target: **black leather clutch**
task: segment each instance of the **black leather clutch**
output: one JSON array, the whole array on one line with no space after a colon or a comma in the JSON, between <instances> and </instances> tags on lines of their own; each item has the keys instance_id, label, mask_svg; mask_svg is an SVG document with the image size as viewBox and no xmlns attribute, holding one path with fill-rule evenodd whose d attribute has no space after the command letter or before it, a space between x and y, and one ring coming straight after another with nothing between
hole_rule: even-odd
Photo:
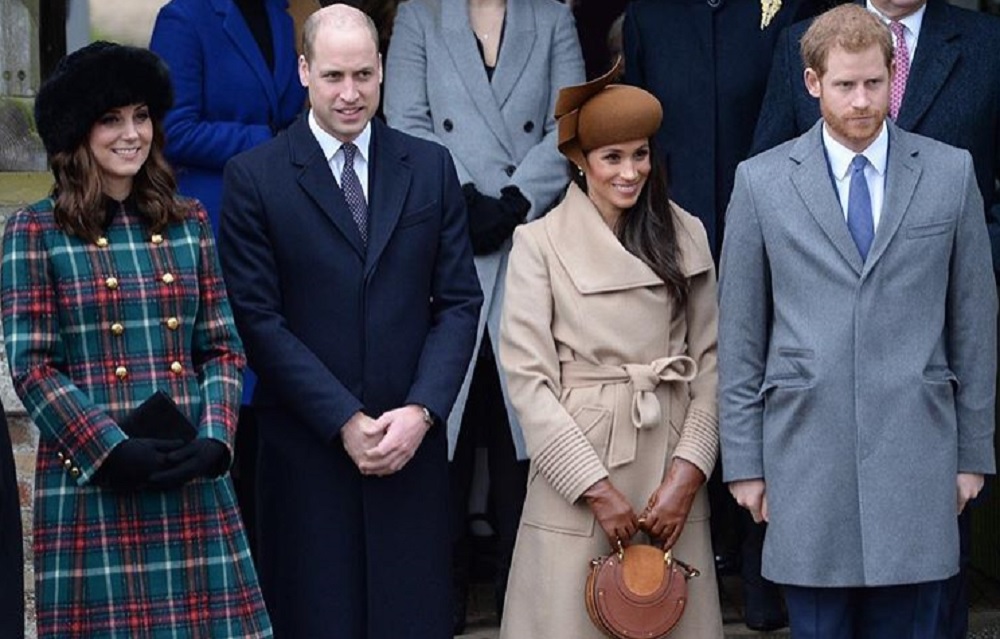
<instances>
[{"instance_id":1,"label":"black leather clutch","mask_svg":"<svg viewBox=\"0 0 1000 639\"><path fill-rule=\"evenodd\" d=\"M173 440L179 439L188 442L194 439L197 435L197 429L178 407L171 397L162 390L158 390L129 414L119 423L119 427L131 438L143 438Z\"/></svg>"}]
</instances>

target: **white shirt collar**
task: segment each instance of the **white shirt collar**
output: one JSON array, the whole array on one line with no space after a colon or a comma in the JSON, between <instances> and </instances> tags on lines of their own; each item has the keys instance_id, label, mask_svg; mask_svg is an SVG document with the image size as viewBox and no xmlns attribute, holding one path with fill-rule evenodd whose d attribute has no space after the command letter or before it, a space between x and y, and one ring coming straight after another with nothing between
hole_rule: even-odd
<instances>
[{"instance_id":1,"label":"white shirt collar","mask_svg":"<svg viewBox=\"0 0 1000 639\"><path fill-rule=\"evenodd\" d=\"M822 138L830 164L831 171L836 179L843 180L848 174L854 157L858 154L835 140L829 133L827 124L823 123ZM889 142L887 125L883 122L880 133L870 145L860 153L865 156L873 169L881 176L885 174Z\"/></svg>"},{"instance_id":2,"label":"white shirt collar","mask_svg":"<svg viewBox=\"0 0 1000 639\"><path fill-rule=\"evenodd\" d=\"M335 153L340 150L343 142L328 133L322 129L316 119L312 109L310 109L308 116L308 121L309 127L322 149L325 157L328 163L332 161ZM367 165L369 157L369 148L371 136L371 122L369 121L359 135L353 140L353 144L358 148L358 153Z\"/></svg>"},{"instance_id":3,"label":"white shirt collar","mask_svg":"<svg viewBox=\"0 0 1000 639\"><path fill-rule=\"evenodd\" d=\"M919 35L922 21L926 11L926 3L917 10L911 14L898 20L898 22L902 23L915 40ZM877 8L872 5L871 0L866 0L866 8L877 16L887 25L893 21L880 12Z\"/></svg>"}]
</instances>

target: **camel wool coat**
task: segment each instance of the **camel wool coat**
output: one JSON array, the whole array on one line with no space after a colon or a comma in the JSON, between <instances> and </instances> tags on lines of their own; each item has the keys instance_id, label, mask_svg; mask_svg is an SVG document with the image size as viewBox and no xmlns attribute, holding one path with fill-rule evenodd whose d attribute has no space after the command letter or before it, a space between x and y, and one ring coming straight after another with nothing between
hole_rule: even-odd
<instances>
[{"instance_id":1,"label":"camel wool coat","mask_svg":"<svg viewBox=\"0 0 1000 639\"><path fill-rule=\"evenodd\" d=\"M640 513L661 482L673 457L685 458L710 477L718 451L716 346L717 318L715 272L705 230L697 219L674 206L674 221L681 253L681 269L691 284L687 306L678 308L661 278L619 243L587 196L572 184L564 200L544 218L520 227L514 235L501 328L500 357L531 460L527 495L516 543L501 631L501 638L599 639L604 636L591 624L584 605L583 590L591 559L609 552L608 540L580 495L595 482L607 476ZM704 486L697 496L682 534L674 549L676 556L702 570L702 576L689 582L689 605L671 639L723 637L710 540L708 503Z\"/></svg>"}]
</instances>

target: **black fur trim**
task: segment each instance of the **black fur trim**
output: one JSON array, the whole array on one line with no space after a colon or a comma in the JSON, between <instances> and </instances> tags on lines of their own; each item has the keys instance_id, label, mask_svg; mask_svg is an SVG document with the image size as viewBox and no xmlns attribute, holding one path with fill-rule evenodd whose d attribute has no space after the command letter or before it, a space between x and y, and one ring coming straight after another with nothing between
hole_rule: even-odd
<instances>
[{"instance_id":1,"label":"black fur trim","mask_svg":"<svg viewBox=\"0 0 1000 639\"><path fill-rule=\"evenodd\" d=\"M157 55L147 49L104 42L95 42L63 58L53 73L41 86L35 100L35 117L37 129L49 155L62 151L67 152L75 150L87 137L93 125L104 113L113 108L144 102L155 120L161 121L173 102L173 93L167 67Z\"/></svg>"}]
</instances>

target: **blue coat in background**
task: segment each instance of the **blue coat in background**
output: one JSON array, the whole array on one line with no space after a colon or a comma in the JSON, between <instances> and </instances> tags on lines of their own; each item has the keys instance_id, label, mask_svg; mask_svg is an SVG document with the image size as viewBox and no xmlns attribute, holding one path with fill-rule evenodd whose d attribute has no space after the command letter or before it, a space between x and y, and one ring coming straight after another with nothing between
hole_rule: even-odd
<instances>
[{"instance_id":1,"label":"blue coat in background","mask_svg":"<svg viewBox=\"0 0 1000 639\"><path fill-rule=\"evenodd\" d=\"M274 132L288 126L303 109L306 93L299 81L292 19L287 12L287 0L264 0L270 23L275 54L274 72L270 70L242 14L233 0L172 0L159 11L149 47L164 59L169 67L175 93L174 107L165 117L166 155L177 173L180 193L201 200L217 230L222 187L222 169L230 158L273 137Z\"/></svg>"}]
</instances>

